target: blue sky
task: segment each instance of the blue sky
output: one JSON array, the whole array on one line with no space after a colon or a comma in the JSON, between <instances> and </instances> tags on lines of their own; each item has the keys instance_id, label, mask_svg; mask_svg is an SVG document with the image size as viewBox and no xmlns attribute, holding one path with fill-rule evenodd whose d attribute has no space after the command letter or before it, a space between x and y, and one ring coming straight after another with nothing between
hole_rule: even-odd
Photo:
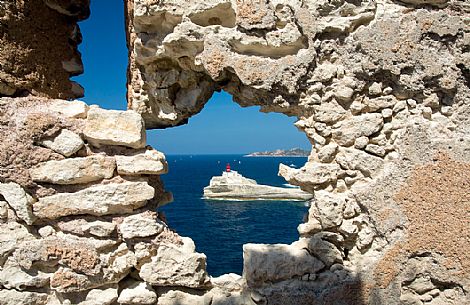
<instances>
[{"instance_id":1,"label":"blue sky","mask_svg":"<svg viewBox=\"0 0 470 305\"><path fill-rule=\"evenodd\" d=\"M296 147L310 149L310 145L305 135L297 130L294 126L295 118L275 113L266 114L259 112L259 107L253 107L243 108L234 102L228 93L215 93L201 113L190 119L187 125L161 130L154 130L148 131L148 143L157 149L167 154L240 154L263 150L285 149ZM80 23L83 41L79 48L85 68L85 74L73 78L85 88L85 96L82 100L90 104L97 104L106 109L126 109L126 84L127 52L124 22L123 1L109 0L93 0L91 4L91 15L89 19Z\"/></svg>"}]
</instances>

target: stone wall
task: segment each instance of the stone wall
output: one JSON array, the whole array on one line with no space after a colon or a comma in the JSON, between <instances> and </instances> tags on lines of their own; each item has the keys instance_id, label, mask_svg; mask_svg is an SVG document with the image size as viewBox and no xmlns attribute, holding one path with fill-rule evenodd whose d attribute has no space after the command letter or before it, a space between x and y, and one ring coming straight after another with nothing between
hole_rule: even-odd
<instances>
[{"instance_id":1,"label":"stone wall","mask_svg":"<svg viewBox=\"0 0 470 305\"><path fill-rule=\"evenodd\" d=\"M263 112L279 112L299 118L295 125L307 135L312 145L312 152L305 167L294 169L281 164L279 172L288 182L314 194L307 221L299 225L300 240L290 245L244 245L243 293L228 295L224 304L247 304L246 296L256 304L464 304L470 303L469 213L470 119L470 4L462 0L343 1L223 0L201 1L128 1L130 63L128 88L129 108L141 113L148 128L163 128L184 124L201 110L214 91L225 90L242 106L260 105ZM179 292L184 301L175 300L174 304L196 304L194 292Z\"/></svg>"},{"instance_id":2,"label":"stone wall","mask_svg":"<svg viewBox=\"0 0 470 305\"><path fill-rule=\"evenodd\" d=\"M24 96L29 94L46 97L69 99L83 96L83 88L77 83L69 80L70 77L84 73L80 55L77 48L82 38L77 22L87 18L89 14L89 0L8 0L0 2L0 96Z\"/></svg>"},{"instance_id":3,"label":"stone wall","mask_svg":"<svg viewBox=\"0 0 470 305\"><path fill-rule=\"evenodd\" d=\"M67 78L82 68L75 49L80 37L75 21L88 16L88 1L1 1L1 94L16 96L0 98L0 304L157 304L161 305L348 304L466 304L470 302L469 214L470 196L470 81L470 8L467 1L451 0L353 1L213 0L207 1L127 0L129 55L128 111L106 110L80 102L38 97L15 97L28 94L66 98L79 95ZM207 274L205 255L196 252L194 243L169 229L157 208L171 201L171 194L165 192L159 176L168 170L163 154L146 145L145 128L160 128L184 124L203 107L214 91L227 90L241 106L260 105L263 112L279 112L298 118L296 126L307 134L313 149L306 165L299 170L280 165L279 175L314 195L306 222L298 226L299 240L289 245L245 244L243 276L228 274L214 279Z\"/></svg>"},{"instance_id":4,"label":"stone wall","mask_svg":"<svg viewBox=\"0 0 470 305\"><path fill-rule=\"evenodd\" d=\"M163 154L146 145L144 123L140 115L133 111L106 110L77 101L52 100L37 98L0 98L0 304L79 304L83 305L102 304L156 304L158 294L159 304L173 304L174 292L169 288L176 286L191 289L225 289L212 284L206 272L206 256L196 252L194 242L170 230L156 209L172 200L171 194L164 191L159 175L167 173L167 164Z\"/></svg>"}]
</instances>

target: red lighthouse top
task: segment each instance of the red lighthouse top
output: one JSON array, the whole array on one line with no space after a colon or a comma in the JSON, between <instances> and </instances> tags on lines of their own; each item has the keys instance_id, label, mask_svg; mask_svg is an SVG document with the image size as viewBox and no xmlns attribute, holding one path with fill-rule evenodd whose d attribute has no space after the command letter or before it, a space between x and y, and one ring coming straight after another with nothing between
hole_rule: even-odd
<instances>
[{"instance_id":1,"label":"red lighthouse top","mask_svg":"<svg viewBox=\"0 0 470 305\"><path fill-rule=\"evenodd\" d=\"M227 163L226 168L226 172L230 172L231 170L230 165L231 164Z\"/></svg>"}]
</instances>

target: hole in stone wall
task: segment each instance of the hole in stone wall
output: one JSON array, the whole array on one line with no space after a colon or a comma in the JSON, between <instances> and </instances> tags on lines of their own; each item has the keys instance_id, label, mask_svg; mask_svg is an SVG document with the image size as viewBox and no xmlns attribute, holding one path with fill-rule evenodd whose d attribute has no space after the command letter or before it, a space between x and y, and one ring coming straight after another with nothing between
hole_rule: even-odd
<instances>
[{"instance_id":1,"label":"hole in stone wall","mask_svg":"<svg viewBox=\"0 0 470 305\"><path fill-rule=\"evenodd\" d=\"M170 227L183 236L188 236L194 239L198 251L208 255L208 272L213 276L231 272L242 273L242 245L249 242L262 243L289 243L298 239L297 225L301 223L308 208L301 202L262 201L248 202L205 201L201 199L203 190L212 176L220 175L227 163L244 175L262 184L281 186L286 183L283 178L277 176L279 162L299 168L305 164L307 158L242 158L243 153L298 147L308 151L312 148L303 133L297 131L293 125L294 119L278 113L264 114L259 112L259 107L242 108L232 101L229 94L224 92L215 94L200 114L190 119L187 125L161 130L148 131L148 143L168 156L170 172L162 176L167 190L173 192L176 201L160 209L166 213ZM109 109L126 109L126 78L128 54L126 45L123 2L117 2L110 6L107 2L91 1L91 18L79 23L84 42L79 47L85 69L84 74L73 78L85 88L85 102Z\"/></svg>"},{"instance_id":2,"label":"hole in stone wall","mask_svg":"<svg viewBox=\"0 0 470 305\"><path fill-rule=\"evenodd\" d=\"M166 154L169 165L169 174L162 176L166 190L173 192L175 201L159 209L166 214L170 226L183 236L189 236L194 240L198 251L206 254L209 275L216 276L231 272L242 274L242 246L246 243L290 243L298 239L297 227L302 221L308 209L305 202L283 201L242 201L206 200L202 199L204 187L208 185L212 176L220 176L229 162L232 170L236 170L245 177L254 179L260 184L285 187L286 181L277 175L280 162L299 168L305 164L307 157L243 157L247 153L279 149L288 149L297 147L310 152L311 146L302 132L297 131L293 124L296 119L275 113L266 114L259 112L259 107L242 108L234 102L228 93L222 92L214 95L199 115L190 119L187 125L161 130L149 131L148 138L150 144Z\"/></svg>"}]
</instances>

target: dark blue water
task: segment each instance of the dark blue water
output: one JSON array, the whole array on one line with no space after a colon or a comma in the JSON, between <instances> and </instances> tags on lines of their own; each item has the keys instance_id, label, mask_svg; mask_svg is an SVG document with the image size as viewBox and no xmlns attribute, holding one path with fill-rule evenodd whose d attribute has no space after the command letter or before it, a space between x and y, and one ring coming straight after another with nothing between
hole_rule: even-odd
<instances>
[{"instance_id":1,"label":"dark blue water","mask_svg":"<svg viewBox=\"0 0 470 305\"><path fill-rule=\"evenodd\" d=\"M298 239L297 227L302 220L308 209L303 202L277 201L254 201L250 202L230 201L211 201L201 199L204 187L208 185L212 176L221 175L227 163L245 177L255 179L258 183L276 186L281 186L287 182L277 175L279 163L300 167L306 162L306 158L285 157L277 158L264 157L248 158L238 155L215 155L173 156L169 155L167 159L169 164L169 174L162 176L167 190L173 192L174 202L160 209L166 214L170 226L183 236L191 237L195 242L197 251L205 253L207 257L209 275L216 276L231 272L241 274L243 262L242 255L242 245L246 243L290 243Z\"/></svg>"}]
</instances>

